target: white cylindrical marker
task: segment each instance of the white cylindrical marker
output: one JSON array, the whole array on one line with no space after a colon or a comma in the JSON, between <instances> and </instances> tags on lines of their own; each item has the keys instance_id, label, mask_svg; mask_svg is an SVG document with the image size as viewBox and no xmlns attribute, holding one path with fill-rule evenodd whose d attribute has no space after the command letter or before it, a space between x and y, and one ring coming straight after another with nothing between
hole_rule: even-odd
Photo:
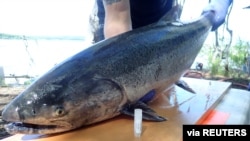
<instances>
[{"instance_id":1,"label":"white cylindrical marker","mask_svg":"<svg viewBox=\"0 0 250 141\"><path fill-rule=\"evenodd\" d=\"M142 128L142 110L140 109L135 109L134 114L134 133L135 137L140 137L141 136Z\"/></svg>"}]
</instances>

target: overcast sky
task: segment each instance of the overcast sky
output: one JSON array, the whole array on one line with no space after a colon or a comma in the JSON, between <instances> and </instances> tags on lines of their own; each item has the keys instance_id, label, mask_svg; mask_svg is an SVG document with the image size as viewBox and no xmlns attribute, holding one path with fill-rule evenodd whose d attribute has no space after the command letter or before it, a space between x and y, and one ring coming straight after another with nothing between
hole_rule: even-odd
<instances>
[{"instance_id":1,"label":"overcast sky","mask_svg":"<svg viewBox=\"0 0 250 141\"><path fill-rule=\"evenodd\" d=\"M10 33L15 34L36 35L77 35L84 36L89 30L88 19L94 0L0 0L0 33ZM235 0L234 7L230 19L230 26L236 33L236 35L241 34L243 38L250 39L248 35L249 28L250 22L247 17L249 17L250 13L250 9L241 9L249 5L250 5L250 0ZM186 0L186 8L183 13L186 18L194 18L198 16L208 0Z\"/></svg>"},{"instance_id":2,"label":"overcast sky","mask_svg":"<svg viewBox=\"0 0 250 141\"><path fill-rule=\"evenodd\" d=\"M250 35L249 37L250 30L249 26L250 24L250 20L248 20L249 14L250 16L250 9L242 9L245 7L250 5L250 1L248 0L234 0L233 8L232 9L229 20L229 28L233 30L234 32L234 36L232 37L236 40L239 38L244 39L242 40L250 41ZM187 19L191 19L196 17L199 16L200 12L201 10L202 12L202 8L206 6L206 4L207 0L190 0L186 0L185 9L184 7L183 16Z\"/></svg>"},{"instance_id":3,"label":"overcast sky","mask_svg":"<svg viewBox=\"0 0 250 141\"><path fill-rule=\"evenodd\" d=\"M82 35L86 32L88 25L88 16L92 8L93 0L0 0L0 33L24 34L29 35Z\"/></svg>"}]
</instances>

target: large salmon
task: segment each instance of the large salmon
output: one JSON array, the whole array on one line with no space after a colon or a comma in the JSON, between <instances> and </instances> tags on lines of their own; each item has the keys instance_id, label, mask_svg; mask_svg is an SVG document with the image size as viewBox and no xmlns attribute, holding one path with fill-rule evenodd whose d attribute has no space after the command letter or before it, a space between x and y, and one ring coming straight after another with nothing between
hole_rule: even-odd
<instances>
[{"instance_id":1,"label":"large salmon","mask_svg":"<svg viewBox=\"0 0 250 141\"><path fill-rule=\"evenodd\" d=\"M210 31L214 16L212 12L204 14L196 20L184 23L179 21L173 21L169 20L169 16L165 16L158 22L117 36L97 43L69 58L53 68L38 79L12 101L6 107L2 114L2 118L10 123L4 127L11 134L21 133L28 134L48 134L62 132L70 130L101 121L112 118L122 113L130 115L133 115L133 108L142 108L144 112L143 117L144 119L156 121L165 121L164 117L159 116L145 104L137 101L141 98L148 92L154 89L158 94L174 85L188 68L189 69L201 48Z\"/></svg>"}]
</instances>

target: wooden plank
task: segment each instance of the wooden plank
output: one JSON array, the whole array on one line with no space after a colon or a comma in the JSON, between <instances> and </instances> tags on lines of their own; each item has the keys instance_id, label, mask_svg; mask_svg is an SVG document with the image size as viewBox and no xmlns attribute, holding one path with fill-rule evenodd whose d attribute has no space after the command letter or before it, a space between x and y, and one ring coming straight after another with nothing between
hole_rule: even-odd
<instances>
[{"instance_id":1,"label":"wooden plank","mask_svg":"<svg viewBox=\"0 0 250 141\"><path fill-rule=\"evenodd\" d=\"M230 87L231 83L227 82L211 81L199 79L189 78L183 78L189 85L197 94L193 94L186 91L176 86L172 89L163 93L148 104L159 114L169 119L165 122L155 122L143 121L143 130L142 135L140 139L134 137L133 128L133 118L125 116L119 116L114 118L94 125L81 128L73 131L55 135L15 135L5 139L2 141L22 141L26 140L33 141L100 141L98 140L107 141L129 141L137 140L150 141L164 141L168 140L175 141L180 141L182 138L182 124L196 124L206 113L209 109L213 108L216 104L223 96Z\"/></svg>"}]
</instances>

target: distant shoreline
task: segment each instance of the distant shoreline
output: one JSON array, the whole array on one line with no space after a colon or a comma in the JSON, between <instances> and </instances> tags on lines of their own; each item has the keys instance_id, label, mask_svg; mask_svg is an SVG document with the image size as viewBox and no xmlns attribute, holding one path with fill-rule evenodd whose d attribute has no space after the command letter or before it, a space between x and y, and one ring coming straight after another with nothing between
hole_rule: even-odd
<instances>
[{"instance_id":1,"label":"distant shoreline","mask_svg":"<svg viewBox=\"0 0 250 141\"><path fill-rule=\"evenodd\" d=\"M4 33L0 33L0 39L16 40L20 39L21 40L83 40L87 39L83 36L67 36L69 35L65 36L32 36L20 35L8 34Z\"/></svg>"}]
</instances>

